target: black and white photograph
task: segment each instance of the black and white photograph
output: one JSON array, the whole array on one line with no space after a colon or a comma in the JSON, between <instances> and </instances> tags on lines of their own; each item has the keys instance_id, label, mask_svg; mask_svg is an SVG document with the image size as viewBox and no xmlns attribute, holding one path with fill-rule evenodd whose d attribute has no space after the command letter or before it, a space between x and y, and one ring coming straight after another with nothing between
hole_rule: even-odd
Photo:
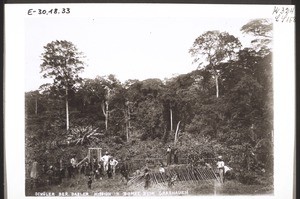
<instances>
[{"instance_id":1,"label":"black and white photograph","mask_svg":"<svg viewBox=\"0 0 300 199\"><path fill-rule=\"evenodd\" d=\"M6 104L22 104L13 106L18 112L8 113L8 118L15 118L10 131L6 131L6 148L8 195L14 195L12 181L20 182L21 197L162 197L215 196L264 197L277 198L283 196L291 197L293 189L294 118L284 117L285 111L293 110L293 94L285 95L292 90L294 63L294 18L295 8L291 6L202 5L144 4L56 4L40 5L36 4L18 7L22 14L15 23L9 13L7 19L13 21L6 27L10 32L8 44L20 42L15 46L9 45L6 50L6 96L14 96L6 100ZM15 41L11 41L17 30L23 30ZM13 52L15 48L22 55L14 57ZM8 74L21 73L12 78ZM288 194L279 193L283 188ZM278 82L278 77L287 79ZM284 101L283 108L277 106ZM283 183L280 179L290 179ZM13 10L7 6L8 13ZM21 24L16 29L14 24Z\"/></svg>"}]
</instances>

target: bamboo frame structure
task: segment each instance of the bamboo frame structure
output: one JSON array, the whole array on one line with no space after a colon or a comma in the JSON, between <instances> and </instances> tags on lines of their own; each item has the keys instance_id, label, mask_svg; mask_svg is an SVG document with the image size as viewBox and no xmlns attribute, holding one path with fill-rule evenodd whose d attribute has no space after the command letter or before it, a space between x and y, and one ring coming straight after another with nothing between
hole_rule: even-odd
<instances>
[{"instance_id":1,"label":"bamboo frame structure","mask_svg":"<svg viewBox=\"0 0 300 199\"><path fill-rule=\"evenodd\" d=\"M219 178L216 174L213 169L206 169L194 167L191 168L187 167L185 168L177 168L171 169L165 173L163 174L159 172L150 172L150 178L152 182L152 183L157 184L160 186L161 183L164 184L170 181L171 177L176 175L177 176L177 180L175 181L184 181L188 183L199 183L204 182L209 183L215 181L219 183L220 183L220 179ZM130 185L132 183L140 183L143 181L144 177L142 174L141 175L135 176L129 181Z\"/></svg>"},{"instance_id":2,"label":"bamboo frame structure","mask_svg":"<svg viewBox=\"0 0 300 199\"><path fill-rule=\"evenodd\" d=\"M96 150L97 152L97 163L99 163L100 159L102 156L102 148L88 148L88 161L90 164L91 160L91 152L92 150Z\"/></svg>"}]
</instances>

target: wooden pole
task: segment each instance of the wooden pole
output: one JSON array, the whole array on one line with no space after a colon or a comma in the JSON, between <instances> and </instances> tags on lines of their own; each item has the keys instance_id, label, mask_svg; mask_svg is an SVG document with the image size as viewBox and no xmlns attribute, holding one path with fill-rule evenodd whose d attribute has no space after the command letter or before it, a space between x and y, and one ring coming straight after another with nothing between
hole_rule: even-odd
<instances>
[{"instance_id":1,"label":"wooden pole","mask_svg":"<svg viewBox=\"0 0 300 199\"><path fill-rule=\"evenodd\" d=\"M175 145L178 139L178 135L179 127L181 121L179 121L177 125L176 131L175 134L174 143Z\"/></svg>"},{"instance_id":2,"label":"wooden pole","mask_svg":"<svg viewBox=\"0 0 300 199\"><path fill-rule=\"evenodd\" d=\"M212 171L213 173L218 182L220 182L219 178L217 176L214 171L213 169Z\"/></svg>"}]
</instances>

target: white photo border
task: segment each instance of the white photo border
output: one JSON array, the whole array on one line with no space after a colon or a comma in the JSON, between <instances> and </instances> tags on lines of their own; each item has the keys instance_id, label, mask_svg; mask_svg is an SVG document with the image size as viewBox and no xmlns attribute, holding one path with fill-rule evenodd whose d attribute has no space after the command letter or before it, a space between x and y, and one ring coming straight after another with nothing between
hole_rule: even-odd
<instances>
[{"instance_id":1,"label":"white photo border","mask_svg":"<svg viewBox=\"0 0 300 199\"><path fill-rule=\"evenodd\" d=\"M5 7L5 62L4 73L5 77L4 92L5 118L5 155L7 191L7 197L20 199L25 198L25 150L24 129L25 125L24 100L25 93L24 88L25 60L25 33L26 29L25 22L29 17L50 17L48 16L28 16L28 10L32 8L48 8L49 6L66 7L72 8L72 15L64 17L90 17L91 15L99 17L104 16L124 15L129 16L152 16L153 12L151 11L154 7L159 8L154 16L159 16L176 15L180 14L191 17L199 17L199 9L204 16L209 17L234 17L273 18L272 13L275 5L217 5L163 4L159 5L155 4L131 4L127 5L119 4L15 4L7 4ZM249 196L258 198L293 198L294 184L295 126L295 47L295 23L290 23L276 22L274 18L273 25L274 31L274 48L273 61L274 65L273 69L274 79L274 146L275 155L274 162L274 196ZM206 198L247 198L248 196L202 196ZM217 9L218 16L213 15ZM295 7L286 5L282 7ZM37 198L35 197L26 197L27 198Z\"/></svg>"}]
</instances>

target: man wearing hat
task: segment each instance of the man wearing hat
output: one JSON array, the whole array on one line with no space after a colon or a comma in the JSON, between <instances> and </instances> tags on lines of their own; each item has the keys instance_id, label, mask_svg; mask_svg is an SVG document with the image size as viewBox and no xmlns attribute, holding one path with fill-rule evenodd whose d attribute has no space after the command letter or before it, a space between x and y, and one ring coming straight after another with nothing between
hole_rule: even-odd
<instances>
[{"instance_id":1,"label":"man wearing hat","mask_svg":"<svg viewBox=\"0 0 300 199\"><path fill-rule=\"evenodd\" d=\"M218 156L217 167L220 177L221 184L222 183L224 182L224 162L222 158L222 156Z\"/></svg>"}]
</instances>

